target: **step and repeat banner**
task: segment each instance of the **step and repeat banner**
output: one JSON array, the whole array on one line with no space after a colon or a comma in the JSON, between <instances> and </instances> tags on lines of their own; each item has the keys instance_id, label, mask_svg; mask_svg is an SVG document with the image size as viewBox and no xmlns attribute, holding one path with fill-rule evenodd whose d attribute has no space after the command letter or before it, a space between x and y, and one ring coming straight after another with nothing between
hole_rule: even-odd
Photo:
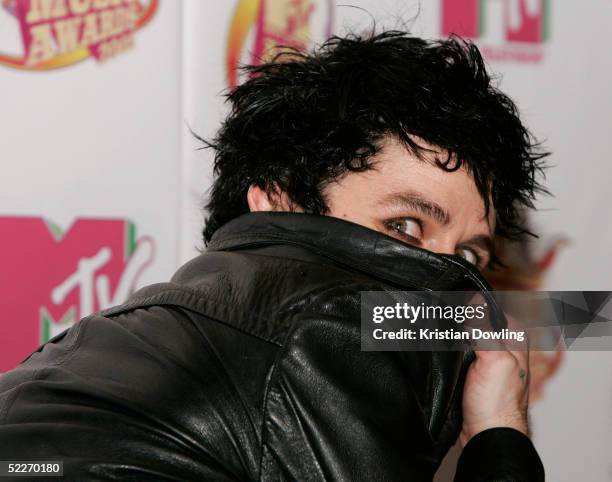
<instances>
[{"instance_id":1,"label":"step and repeat banner","mask_svg":"<svg viewBox=\"0 0 612 482\"><path fill-rule=\"evenodd\" d=\"M39 345L89 313L122 302L135 287L170 277L178 262L181 132L181 2L150 0L0 0L0 248L0 372L12 368Z\"/></svg>"},{"instance_id":2,"label":"step and repeat banner","mask_svg":"<svg viewBox=\"0 0 612 482\"><path fill-rule=\"evenodd\" d=\"M546 184L555 196L542 199L530 223L542 237L530 245L508 248L509 271L490 275L495 286L515 289L610 290L612 230L608 225L608 180L612 177L607 134L612 114L612 60L609 54L607 33L612 17L612 0L586 0L580 3L545 0L358 0L347 2L323 0L0 0L0 278L0 373L15 366L34 349L87 314L124 301L131 292L144 285L165 280L201 248L202 209L211 180L211 153L202 150L190 131L212 138L226 111L222 95L243 79L236 67L265 58L270 47L277 44L308 48L334 34L368 31L373 27L409 29L415 34L434 39L457 33L475 40L503 89L515 99L526 122L553 154ZM548 471L549 481L612 481L612 356L608 352L534 353L533 418L534 437ZM438 480L451 480L443 468Z\"/></svg>"}]
</instances>

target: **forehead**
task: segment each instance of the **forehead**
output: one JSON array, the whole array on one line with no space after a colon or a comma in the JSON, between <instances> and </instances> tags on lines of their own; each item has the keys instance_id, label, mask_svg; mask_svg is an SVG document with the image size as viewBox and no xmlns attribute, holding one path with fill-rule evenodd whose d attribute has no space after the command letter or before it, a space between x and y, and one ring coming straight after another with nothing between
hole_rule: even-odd
<instances>
[{"instance_id":1,"label":"forehead","mask_svg":"<svg viewBox=\"0 0 612 482\"><path fill-rule=\"evenodd\" d=\"M442 168L437 164L437 160L444 162L448 159L448 152L430 144L421 139L414 138L418 145L424 148L418 156L410 151L398 140L388 137L382 144L381 149L373 159L374 169L365 173L373 195L380 199L393 193L410 192L416 192L422 196L442 205L451 212L487 220L491 226L495 218L495 213L492 206L486 214L484 200L476 185L475 181L471 173L463 166L455 171L448 171Z\"/></svg>"}]
</instances>

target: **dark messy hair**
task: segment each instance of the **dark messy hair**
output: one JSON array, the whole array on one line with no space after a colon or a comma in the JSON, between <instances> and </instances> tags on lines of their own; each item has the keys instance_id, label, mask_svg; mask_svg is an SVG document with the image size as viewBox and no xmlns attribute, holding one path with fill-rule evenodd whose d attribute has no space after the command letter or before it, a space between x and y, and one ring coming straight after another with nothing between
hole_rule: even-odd
<instances>
[{"instance_id":1,"label":"dark messy hair","mask_svg":"<svg viewBox=\"0 0 612 482\"><path fill-rule=\"evenodd\" d=\"M214 169L216 176L207 207L209 213L203 233L206 244L217 229L230 220L249 211L246 192L251 184L271 192L279 189L287 193L290 201L309 213L326 214L327 208L322 191L326 184L351 171L364 171L372 167L371 157L381 148L381 141L388 137L395 137L411 152L421 158L427 149L415 140L419 138L449 153L436 161L441 168L451 171L464 166L472 175L488 211L490 198L497 212L497 235L515 239L526 233L520 221L519 209L533 206L535 195L544 190L537 181L545 153L520 120L515 104L493 84L478 49L474 44L456 37L430 42L401 31L386 31L378 34L335 36L311 52L284 51L265 64L242 67L249 79L226 94L232 110L212 142L204 142L215 151Z\"/></svg>"}]
</instances>

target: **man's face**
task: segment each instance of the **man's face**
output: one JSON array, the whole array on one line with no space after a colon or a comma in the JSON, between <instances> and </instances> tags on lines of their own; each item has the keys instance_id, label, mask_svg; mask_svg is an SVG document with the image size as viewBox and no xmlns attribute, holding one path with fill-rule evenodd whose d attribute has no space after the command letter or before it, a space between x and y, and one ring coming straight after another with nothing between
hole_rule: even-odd
<instances>
[{"instance_id":1,"label":"man's face","mask_svg":"<svg viewBox=\"0 0 612 482\"><path fill-rule=\"evenodd\" d=\"M435 165L434 153L426 153L423 161L410 154L397 140L386 140L381 151L373 158L374 168L361 173L352 172L325 187L323 192L329 208L329 215L347 220L381 232L405 242L437 253L458 254L481 269L486 267L491 257L495 215L493 207L485 216L484 203L472 177L463 167L455 172L448 172ZM422 141L418 141L420 145L433 149ZM445 160L444 152L440 152L439 157Z\"/></svg>"}]
</instances>

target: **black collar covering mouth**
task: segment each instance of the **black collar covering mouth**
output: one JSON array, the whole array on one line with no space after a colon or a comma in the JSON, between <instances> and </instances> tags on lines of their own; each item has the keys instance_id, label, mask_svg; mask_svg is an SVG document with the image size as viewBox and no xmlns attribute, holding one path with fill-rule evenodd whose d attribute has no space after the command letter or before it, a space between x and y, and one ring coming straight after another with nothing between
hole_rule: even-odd
<instances>
[{"instance_id":1,"label":"black collar covering mouth","mask_svg":"<svg viewBox=\"0 0 612 482\"><path fill-rule=\"evenodd\" d=\"M404 290L453 291L481 291L492 310L492 324L495 329L506 328L505 317L491 293L491 286L475 267L460 257L434 253L405 243L372 229L336 217L290 212L254 212L242 215L228 222L216 231L208 246L208 251L227 251L281 244L299 246L344 265L395 285Z\"/></svg>"}]
</instances>

